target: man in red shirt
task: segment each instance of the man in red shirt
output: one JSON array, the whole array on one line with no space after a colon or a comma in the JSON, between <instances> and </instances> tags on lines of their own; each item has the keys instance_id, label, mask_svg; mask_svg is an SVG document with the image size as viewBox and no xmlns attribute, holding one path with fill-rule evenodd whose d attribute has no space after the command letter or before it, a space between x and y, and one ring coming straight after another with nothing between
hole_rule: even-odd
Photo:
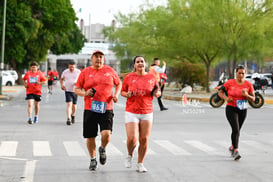
<instances>
[{"instance_id":1,"label":"man in red shirt","mask_svg":"<svg viewBox=\"0 0 273 182\"><path fill-rule=\"evenodd\" d=\"M54 76L55 76L53 71L52 71L50 67L48 69L48 93L51 94L52 94L53 86Z\"/></svg>"},{"instance_id":2,"label":"man in red shirt","mask_svg":"<svg viewBox=\"0 0 273 182\"><path fill-rule=\"evenodd\" d=\"M38 70L38 63L36 62L31 62L30 65L30 71L27 72L23 78L23 82L26 89L26 100L28 100L28 123L30 124L37 123L38 121L38 115L40 107L39 104L41 100L42 90L42 84L45 84L47 80L43 73L42 72ZM35 115L33 120L32 122L32 118L33 102L35 106Z\"/></svg>"},{"instance_id":3,"label":"man in red shirt","mask_svg":"<svg viewBox=\"0 0 273 182\"><path fill-rule=\"evenodd\" d=\"M110 140L110 135L112 131L113 119L114 114L113 111L113 101L117 102L120 94L121 86L121 82L117 73L110 66L104 65L105 57L103 52L99 50L95 50L91 57L92 65L84 69L80 74L78 79L74 90L76 94L80 96L84 96L85 107L84 108L83 135L85 139L86 137L87 146L91 159L89 169L92 170L97 170L96 151L96 143L95 139L97 135L98 129L98 125L100 126L101 140L101 145L99 148L100 162L103 166L106 162L106 147ZM115 92L113 96L112 90L115 86Z\"/></svg>"}]
</instances>

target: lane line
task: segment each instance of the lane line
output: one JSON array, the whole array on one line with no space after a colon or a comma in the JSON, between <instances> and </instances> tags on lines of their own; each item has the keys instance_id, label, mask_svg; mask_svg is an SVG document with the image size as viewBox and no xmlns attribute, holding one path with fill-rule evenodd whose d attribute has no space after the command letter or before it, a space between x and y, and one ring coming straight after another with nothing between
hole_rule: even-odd
<instances>
[{"instance_id":1,"label":"lane line","mask_svg":"<svg viewBox=\"0 0 273 182\"><path fill-rule=\"evenodd\" d=\"M21 182L33 182L36 165L36 162L38 161L34 160L32 161L27 161L25 167L24 173L22 177L21 178Z\"/></svg>"}]
</instances>

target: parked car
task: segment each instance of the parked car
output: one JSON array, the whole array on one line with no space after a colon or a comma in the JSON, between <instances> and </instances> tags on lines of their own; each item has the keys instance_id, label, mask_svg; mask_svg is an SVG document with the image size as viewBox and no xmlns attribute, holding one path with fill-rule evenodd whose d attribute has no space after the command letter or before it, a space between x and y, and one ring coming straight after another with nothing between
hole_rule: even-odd
<instances>
[{"instance_id":1,"label":"parked car","mask_svg":"<svg viewBox=\"0 0 273 182\"><path fill-rule=\"evenodd\" d=\"M15 80L11 74L10 72L6 71L2 71L2 85L5 86L11 86L15 85Z\"/></svg>"},{"instance_id":2,"label":"parked car","mask_svg":"<svg viewBox=\"0 0 273 182\"><path fill-rule=\"evenodd\" d=\"M260 74L261 76L261 78L263 78L267 79L268 83L268 86L272 85L271 75L273 74L270 73L264 73Z\"/></svg>"},{"instance_id":3,"label":"parked car","mask_svg":"<svg viewBox=\"0 0 273 182\"><path fill-rule=\"evenodd\" d=\"M14 70L6 70L4 71L10 72L10 73L13 77L15 80L15 82L18 78L18 75L16 71Z\"/></svg>"}]
</instances>

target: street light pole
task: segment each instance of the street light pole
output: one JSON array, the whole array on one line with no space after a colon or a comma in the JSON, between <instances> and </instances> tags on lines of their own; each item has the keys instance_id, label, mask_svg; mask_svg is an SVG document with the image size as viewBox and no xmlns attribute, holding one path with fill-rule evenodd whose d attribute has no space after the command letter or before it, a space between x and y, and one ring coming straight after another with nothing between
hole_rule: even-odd
<instances>
[{"instance_id":1,"label":"street light pole","mask_svg":"<svg viewBox=\"0 0 273 182\"><path fill-rule=\"evenodd\" d=\"M5 48L4 50L5 42L5 36L6 20L6 4L7 0L4 0L3 13L3 20L2 35L2 46L1 55L0 70L0 95L2 95L2 71L4 68L4 54Z\"/></svg>"}]
</instances>

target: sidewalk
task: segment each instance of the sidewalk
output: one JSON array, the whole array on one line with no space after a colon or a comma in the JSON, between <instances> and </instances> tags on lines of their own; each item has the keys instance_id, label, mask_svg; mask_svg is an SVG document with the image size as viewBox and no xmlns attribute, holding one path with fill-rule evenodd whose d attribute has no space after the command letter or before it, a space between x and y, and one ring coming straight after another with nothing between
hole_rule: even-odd
<instances>
[{"instance_id":1,"label":"sidewalk","mask_svg":"<svg viewBox=\"0 0 273 182\"><path fill-rule=\"evenodd\" d=\"M0 95L0 103L1 101L2 100L6 100L6 101L10 100L22 91L25 90L24 86L18 85L14 86L3 86L2 89L2 95Z\"/></svg>"},{"instance_id":2,"label":"sidewalk","mask_svg":"<svg viewBox=\"0 0 273 182\"><path fill-rule=\"evenodd\" d=\"M204 91L194 91L191 93L186 93L186 96L188 100L195 100L201 102L209 102L210 96L217 91L214 90L211 90L210 94ZM164 89L163 96L164 99L171 100L181 101L183 97L184 93L181 92L181 89L177 88L168 88L168 87ZM268 88L263 96L265 101L265 104L273 104L273 90L270 88Z\"/></svg>"}]
</instances>

